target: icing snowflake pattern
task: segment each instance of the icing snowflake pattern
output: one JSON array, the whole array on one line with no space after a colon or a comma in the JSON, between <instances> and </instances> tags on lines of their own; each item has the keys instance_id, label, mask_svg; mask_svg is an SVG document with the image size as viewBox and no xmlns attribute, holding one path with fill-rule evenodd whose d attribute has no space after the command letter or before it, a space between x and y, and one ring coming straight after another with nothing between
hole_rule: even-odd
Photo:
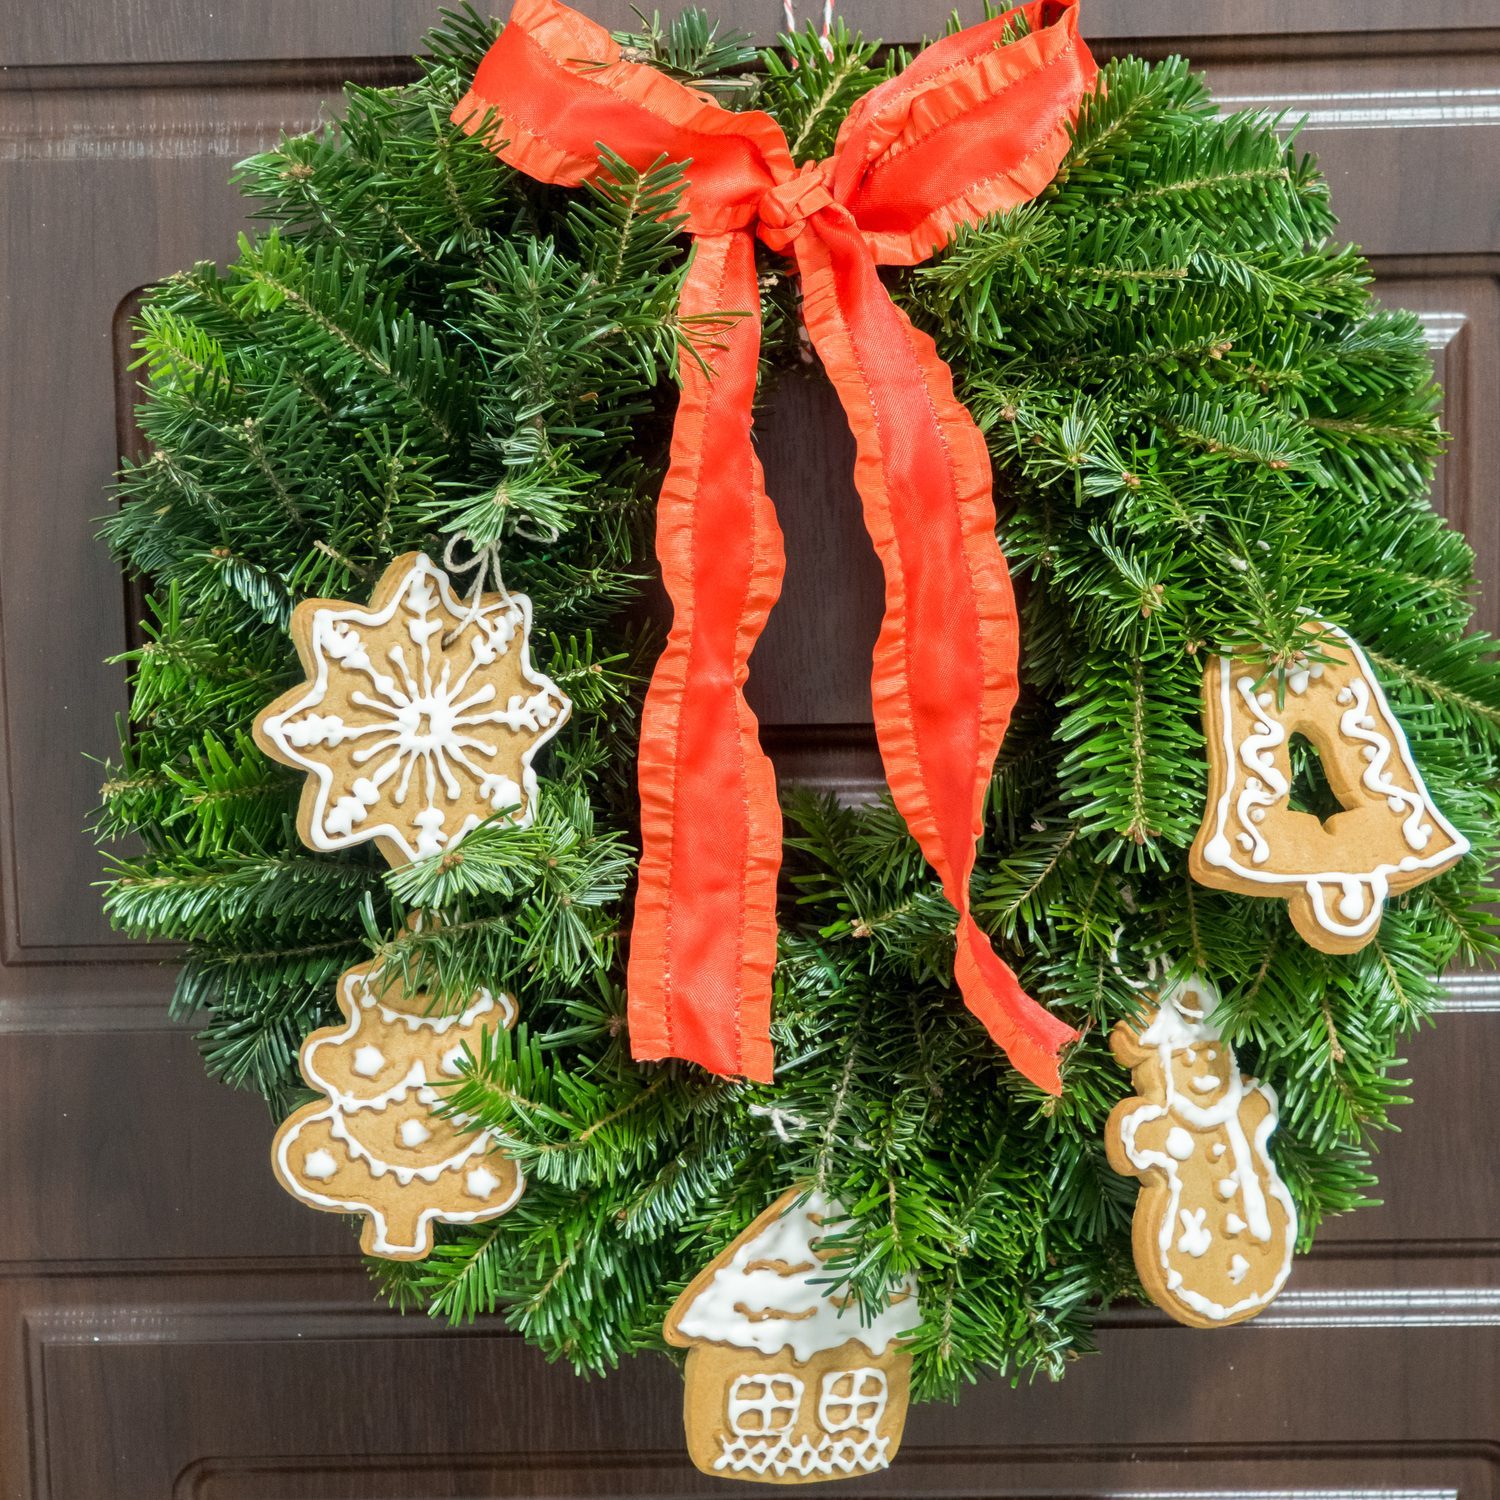
<instances>
[{"instance_id":1,"label":"icing snowflake pattern","mask_svg":"<svg viewBox=\"0 0 1500 1500\"><path fill-rule=\"evenodd\" d=\"M293 634L309 680L263 710L255 726L256 740L271 757L309 773L299 817L299 833L311 848L331 851L375 838L392 865L451 850L478 823L509 808L517 825L531 821L539 788L532 758L568 718L569 700L529 662L530 601L521 595L485 595L475 608L455 597L446 575L424 554L411 553L390 564L367 608L331 600L308 600L295 611Z\"/></svg>"}]
</instances>

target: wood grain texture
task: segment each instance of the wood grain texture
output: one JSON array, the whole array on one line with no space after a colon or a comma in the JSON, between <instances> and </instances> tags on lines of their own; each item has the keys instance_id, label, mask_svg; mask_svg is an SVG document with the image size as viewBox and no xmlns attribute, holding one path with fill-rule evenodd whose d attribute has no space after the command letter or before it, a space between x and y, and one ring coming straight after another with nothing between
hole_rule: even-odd
<instances>
[{"instance_id":1,"label":"wood grain texture","mask_svg":"<svg viewBox=\"0 0 1500 1500\"><path fill-rule=\"evenodd\" d=\"M606 1382L581 1384L491 1326L454 1334L381 1310L338 1220L304 1211L273 1184L266 1155L274 1125L257 1102L207 1081L188 1035L163 1025L168 974L115 940L97 915L97 860L83 827L123 694L120 672L101 663L127 643L125 595L92 530L128 421L130 384L120 376L123 311L139 287L194 258L227 256L243 217L226 175L239 156L314 119L343 76L392 81L436 8L422 0L273 0L207 7L178 0L0 0L0 653L0 1203L0 1500L341 1500L726 1494L681 1457L677 1376L664 1360L641 1361ZM1151 1311L1120 1310L1062 1386L980 1387L955 1408L918 1409L895 1472L824 1493L919 1496L1500 1496L1500 1122L1488 1098L1500 989L1483 976L1455 981L1452 1012L1410 1045L1413 1104L1382 1152L1383 1205L1328 1228L1280 1303L1256 1324L1207 1336L1167 1328ZM1437 499L1478 548L1487 626L1500 615L1500 0L1244 0L1085 0L1085 27L1100 48L1187 49L1227 99L1308 113L1348 234L1375 256L1385 298L1419 311L1448 389L1446 420L1455 437ZM868 725L869 650L879 615L879 583L849 479L849 436L826 387L814 371L775 394L759 438L792 553L786 596L753 662L751 690L782 772L846 789L879 785ZM841 11L868 33L904 40L941 26L946 0L843 0ZM779 23L776 0L730 0L720 13L766 37ZM630 19L623 0L587 7L611 25Z\"/></svg>"},{"instance_id":2,"label":"wood grain texture","mask_svg":"<svg viewBox=\"0 0 1500 1500\"><path fill-rule=\"evenodd\" d=\"M244 1500L410 1500L410 1496L722 1496L727 1490L680 1459L679 1377L665 1358L636 1361L603 1383L581 1384L490 1325L444 1335L426 1322L371 1308L357 1273L209 1265L190 1277L158 1266L134 1276L19 1278L0 1285L0 1309L19 1315L25 1334L8 1369L28 1391L19 1414L37 1463L33 1500L159 1500L162 1496ZM1200 1337L1145 1314L1105 1326L1100 1353L1076 1366L1062 1385L979 1386L958 1407L928 1406L913 1411L898 1468L820 1491L831 1496L1267 1497L1345 1500L1450 1495L1479 1500L1500 1494L1492 1393L1500 1376L1500 1329L1493 1318L1240 1327ZM1373 1271L1353 1267L1354 1293Z\"/></svg>"},{"instance_id":3,"label":"wood grain texture","mask_svg":"<svg viewBox=\"0 0 1500 1500\"><path fill-rule=\"evenodd\" d=\"M415 50L436 9L416 0L262 0L256 4L219 3L210 10L189 0L116 0L108 6L48 3L44 0L7 0L0 17L0 66L398 57ZM1408 0L1246 0L1232 5L1210 0L1085 0L1085 25L1090 36L1138 39L1373 34L1420 30L1457 33L1500 26L1493 0L1434 0L1416 12ZM845 0L839 7L851 26L894 44L941 34L953 7L944 0ZM712 8L723 22L769 42L783 27L778 0L725 0ZM596 0L582 7L602 23L618 28L637 24L630 0ZM965 22L981 18L982 7L971 2L957 7ZM478 8L504 15L509 6L502 2ZM804 0L797 13L805 18L814 8Z\"/></svg>"}]
</instances>

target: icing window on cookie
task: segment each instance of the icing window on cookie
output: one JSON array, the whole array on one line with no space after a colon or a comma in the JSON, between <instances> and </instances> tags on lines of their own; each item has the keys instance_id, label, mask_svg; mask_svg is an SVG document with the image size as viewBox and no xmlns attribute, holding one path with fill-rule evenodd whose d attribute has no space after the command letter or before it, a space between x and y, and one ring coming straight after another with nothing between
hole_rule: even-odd
<instances>
[{"instance_id":1,"label":"icing window on cookie","mask_svg":"<svg viewBox=\"0 0 1500 1500\"><path fill-rule=\"evenodd\" d=\"M818 1405L818 1424L830 1435L858 1429L871 1439L875 1437L888 1400L888 1387L884 1372L872 1366L831 1373L823 1376Z\"/></svg>"},{"instance_id":2,"label":"icing window on cookie","mask_svg":"<svg viewBox=\"0 0 1500 1500\"><path fill-rule=\"evenodd\" d=\"M790 1375L769 1374L762 1376L740 1376L733 1381L728 1398L728 1414L731 1431L745 1437L779 1436L790 1431L797 1419L804 1393L803 1382Z\"/></svg>"}]
</instances>

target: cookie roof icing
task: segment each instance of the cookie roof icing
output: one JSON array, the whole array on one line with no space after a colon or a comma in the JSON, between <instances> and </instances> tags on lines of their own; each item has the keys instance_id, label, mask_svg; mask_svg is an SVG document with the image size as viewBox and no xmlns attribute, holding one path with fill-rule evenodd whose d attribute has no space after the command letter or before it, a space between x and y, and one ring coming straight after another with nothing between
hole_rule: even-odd
<instances>
[{"instance_id":1,"label":"cookie roof icing","mask_svg":"<svg viewBox=\"0 0 1500 1500\"><path fill-rule=\"evenodd\" d=\"M884 1310L868 1322L857 1304L843 1306L817 1248L824 1222L847 1217L843 1209L816 1191L769 1220L763 1214L680 1298L667 1322L676 1343L706 1342L753 1349L769 1356L787 1348L799 1362L857 1337L875 1357L883 1354L894 1339L918 1327L920 1314L914 1278L892 1292Z\"/></svg>"}]
</instances>

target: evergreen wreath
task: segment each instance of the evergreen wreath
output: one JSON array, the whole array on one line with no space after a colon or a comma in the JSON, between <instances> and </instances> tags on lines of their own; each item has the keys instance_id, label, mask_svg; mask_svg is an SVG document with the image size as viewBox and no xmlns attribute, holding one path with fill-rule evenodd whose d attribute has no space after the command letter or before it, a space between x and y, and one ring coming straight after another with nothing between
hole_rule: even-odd
<instances>
[{"instance_id":1,"label":"evergreen wreath","mask_svg":"<svg viewBox=\"0 0 1500 1500\"><path fill-rule=\"evenodd\" d=\"M1369 1202L1371 1143L1401 1101L1400 1037L1433 1011L1444 966L1495 951L1486 884L1500 811L1500 683L1487 638L1467 633L1474 587L1471 549L1428 508L1438 400L1417 320L1375 305L1358 251L1335 245L1325 182L1267 117L1219 114L1184 61L1109 63L1056 180L1036 202L963 232L934 263L889 278L901 306L936 339L992 449L1004 548L1023 581L1023 700L992 783L976 910L1029 991L1083 1030L1057 1101L1018 1078L951 990L953 914L889 803L858 809L791 787L771 1087L724 1080L682 1063L633 1064L625 1047L622 942L634 862L633 766L641 693L662 632L642 603L678 361L705 332L678 325L675 297L689 248L673 231L680 175L670 163L571 192L538 187L447 122L497 26L468 11L447 15L408 86L346 89L343 119L243 162L237 179L267 225L223 271L204 263L155 287L139 314L145 450L123 468L108 544L151 589L143 646L131 653L132 723L104 787L100 840L134 837L142 851L115 859L106 901L119 929L185 944L174 1013L196 1019L207 1069L284 1112L302 1097L297 1044L335 1014L337 975L373 957L453 1004L497 981L518 994L521 1024L496 1035L452 1093L452 1107L499 1137L531 1183L515 1211L492 1224L445 1228L430 1259L377 1267L390 1298L457 1322L495 1311L546 1353L592 1372L662 1343L662 1316L691 1276L783 1191L808 1180L852 1211L836 1265L869 1308L910 1271L921 1277L914 1394L938 1398L988 1370L1058 1373L1089 1341L1098 1306L1138 1291L1128 1241L1136 1186L1108 1168L1101 1129L1130 1084L1105 1042L1153 974L1200 972L1224 992L1226 1036L1282 1097L1274 1149L1308 1242L1323 1219ZM456 855L386 870L370 849L310 854L293 828L300 778L254 748L251 719L297 676L286 627L303 596L363 597L396 553L499 547L507 584L535 601L538 662L575 705L548 754L548 790L531 827L481 826ZM1438 802L1474 848L1455 868L1393 903L1376 941L1352 956L1316 952L1294 934L1283 904L1204 889L1186 871L1206 784L1198 695L1207 656L1252 641L1287 661L1308 614L1345 625L1367 649ZM635 58L780 122L799 160L827 151L846 109L900 62L848 33L793 35L760 55L695 12L624 39ZM766 258L762 387L800 377L795 286ZM1317 756L1302 756L1297 806L1327 807ZM408 913L439 909L444 922L406 930Z\"/></svg>"}]
</instances>

